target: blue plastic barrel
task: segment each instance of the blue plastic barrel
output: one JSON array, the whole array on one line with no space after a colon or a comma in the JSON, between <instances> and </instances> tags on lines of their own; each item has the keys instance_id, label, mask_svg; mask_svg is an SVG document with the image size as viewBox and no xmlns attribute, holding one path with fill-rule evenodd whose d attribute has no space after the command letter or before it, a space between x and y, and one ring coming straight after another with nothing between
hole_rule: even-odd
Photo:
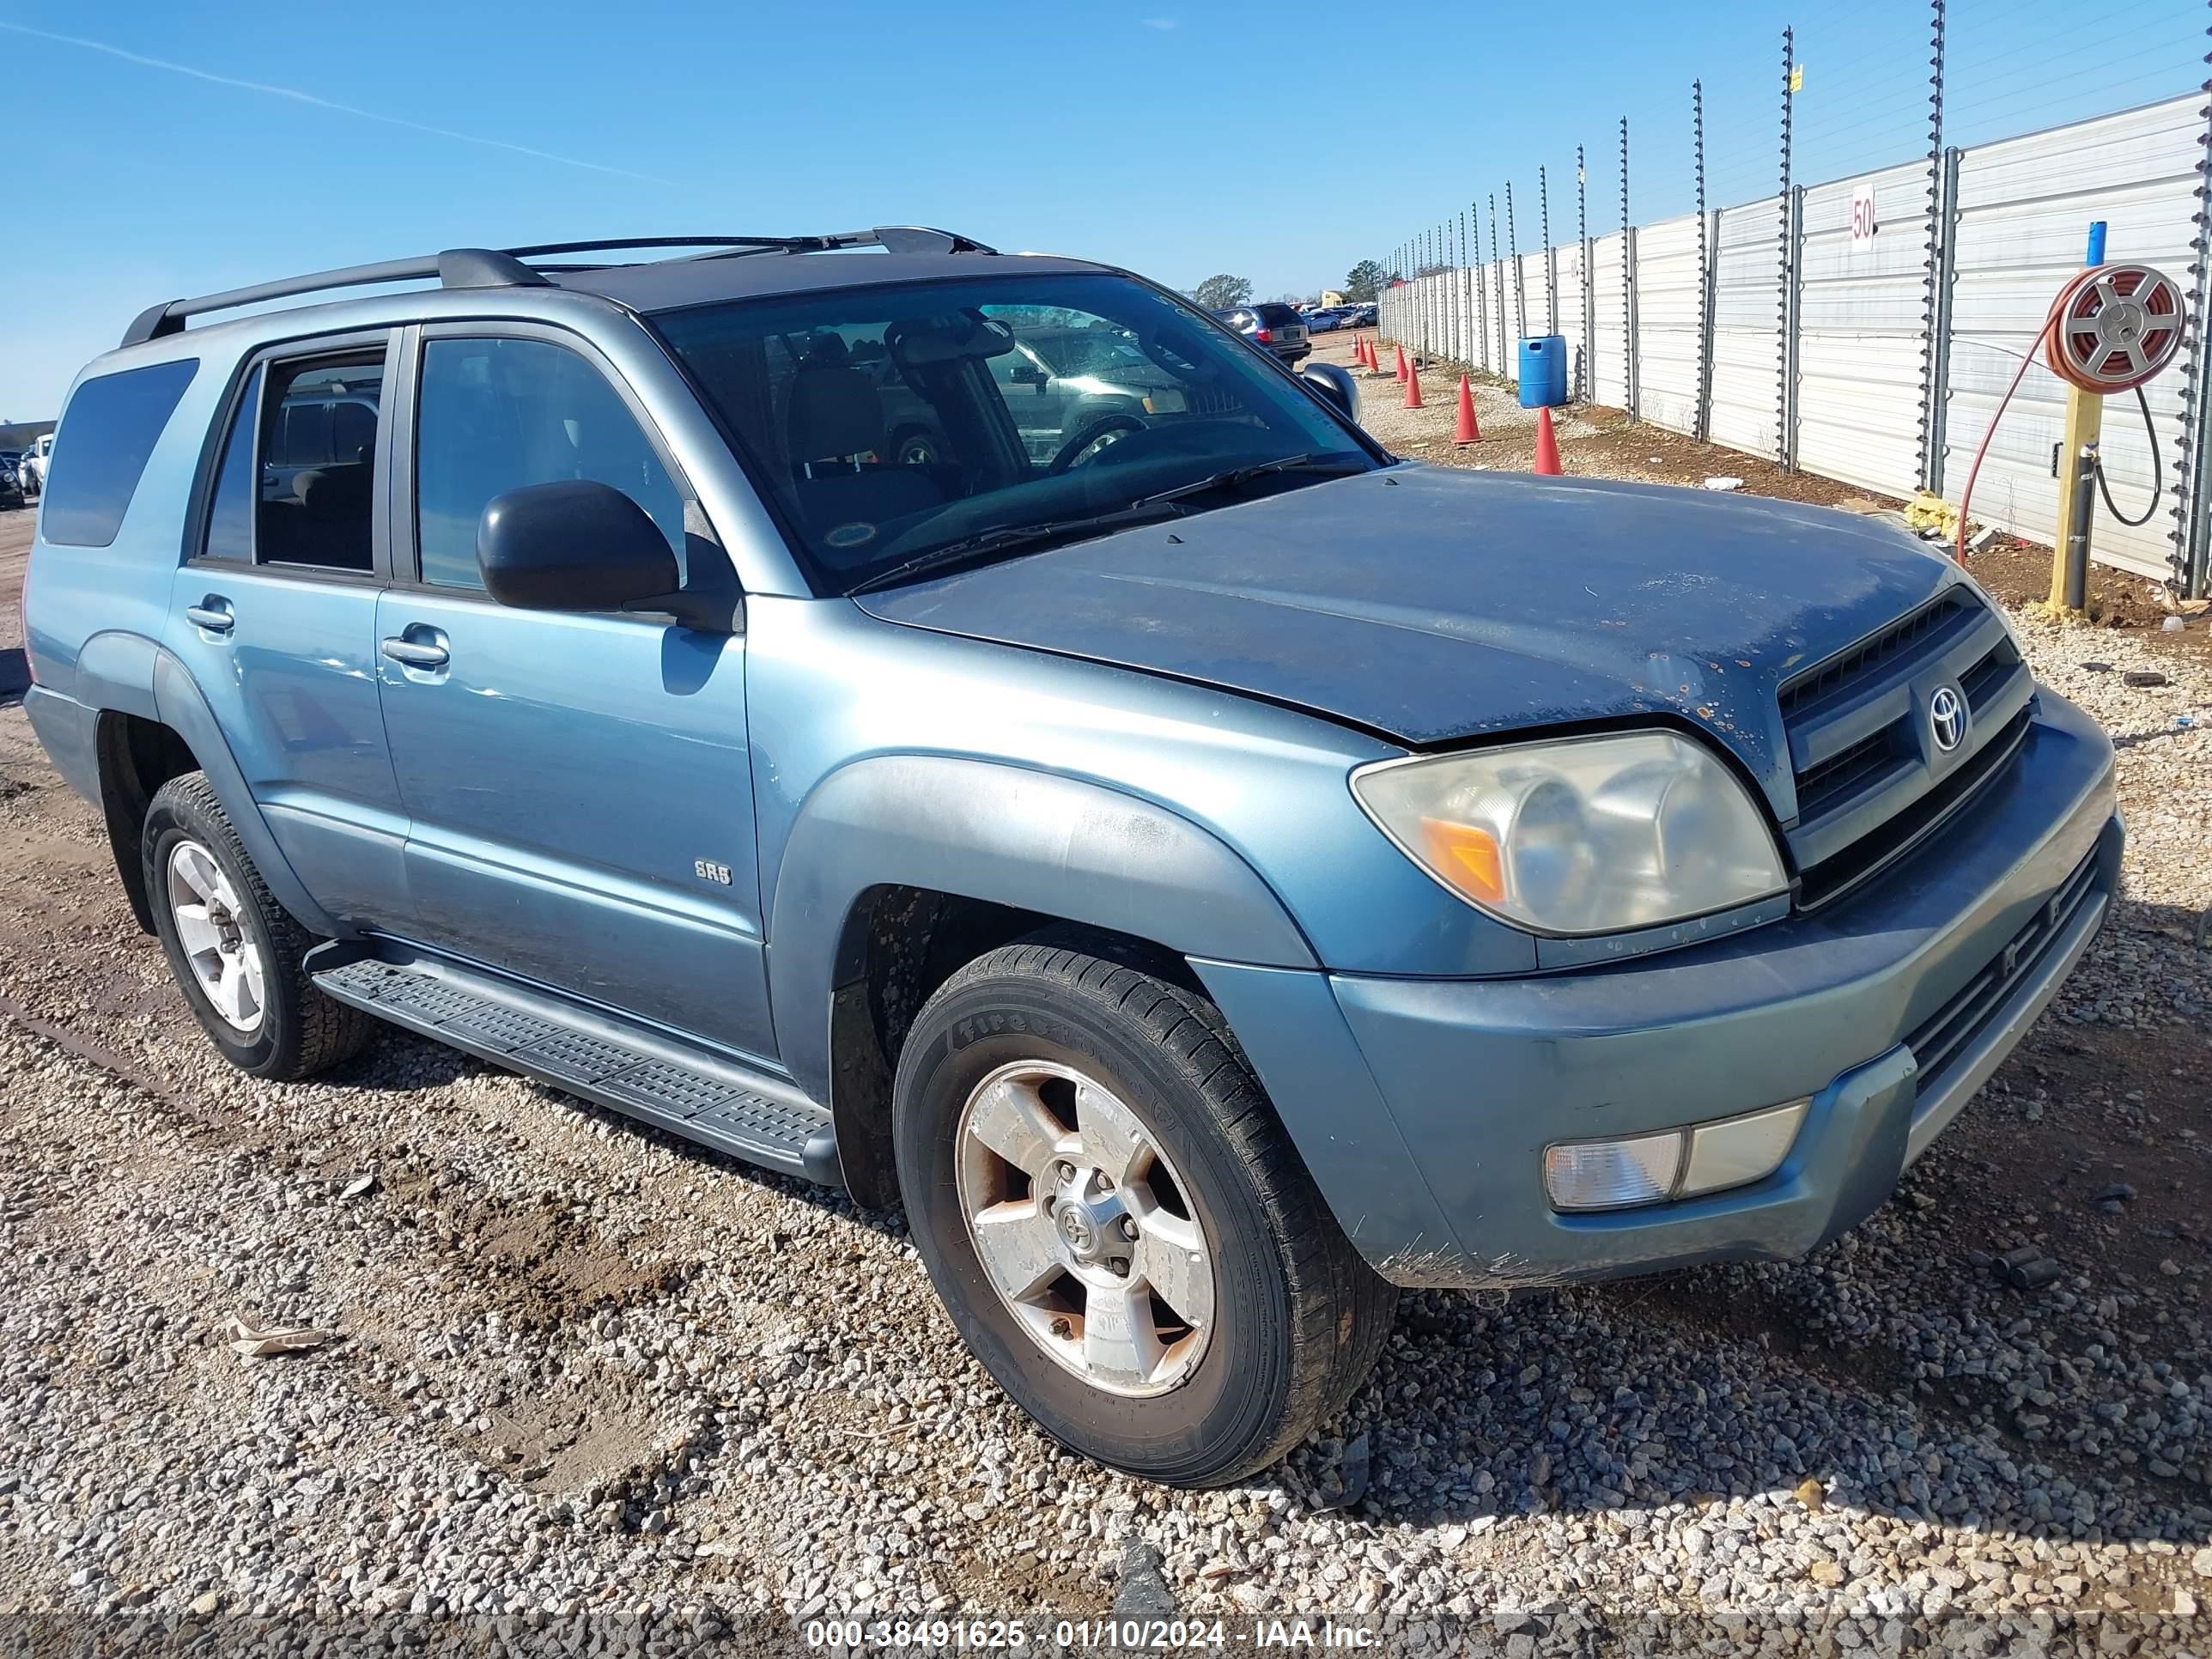
<instances>
[{"instance_id":1,"label":"blue plastic barrel","mask_svg":"<svg viewBox=\"0 0 2212 1659\"><path fill-rule=\"evenodd\" d=\"M1567 354L1564 336L1552 335L1523 337L1519 343L1518 400L1522 407L1562 406L1567 403Z\"/></svg>"}]
</instances>

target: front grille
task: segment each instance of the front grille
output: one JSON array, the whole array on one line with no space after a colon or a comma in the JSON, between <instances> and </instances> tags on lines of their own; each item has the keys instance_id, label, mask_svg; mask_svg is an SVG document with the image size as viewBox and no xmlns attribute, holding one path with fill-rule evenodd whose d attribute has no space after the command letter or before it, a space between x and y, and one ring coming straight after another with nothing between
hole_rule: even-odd
<instances>
[{"instance_id":1,"label":"front grille","mask_svg":"<svg viewBox=\"0 0 2212 1659\"><path fill-rule=\"evenodd\" d=\"M1785 723L1801 710L1875 672L1974 607L1972 599L1955 587L1934 603L1785 684L1778 696Z\"/></svg>"},{"instance_id":2,"label":"front grille","mask_svg":"<svg viewBox=\"0 0 2212 1659\"><path fill-rule=\"evenodd\" d=\"M2098 855L2094 851L1987 965L1905 1040L1920 1067L1919 1092L1924 1096L1936 1092L1944 1071L2009 1000L2017 986L2033 972L2094 890Z\"/></svg>"},{"instance_id":3,"label":"front grille","mask_svg":"<svg viewBox=\"0 0 2212 1659\"><path fill-rule=\"evenodd\" d=\"M1796 810L1786 832L1800 874L1798 904L1807 909L1831 901L1901 857L1994 776L2023 734L2033 681L2002 621L1968 588L1954 586L1924 605L1786 682L1777 694L1791 759ZM1966 735L1954 751L1942 752L1934 741L1928 714L1929 700L1943 685L1955 686L1969 710Z\"/></svg>"}]
</instances>

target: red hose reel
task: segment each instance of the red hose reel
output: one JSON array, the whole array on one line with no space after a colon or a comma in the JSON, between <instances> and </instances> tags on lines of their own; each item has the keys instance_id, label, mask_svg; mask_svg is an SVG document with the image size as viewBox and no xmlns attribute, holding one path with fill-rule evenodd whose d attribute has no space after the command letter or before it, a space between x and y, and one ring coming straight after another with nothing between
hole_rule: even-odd
<instances>
[{"instance_id":1,"label":"red hose reel","mask_svg":"<svg viewBox=\"0 0 2212 1659\"><path fill-rule=\"evenodd\" d=\"M2085 269L2065 283L2052 301L2039 334L2042 356L2054 374L2078 390L2101 396L2140 390L2170 365L2182 345L2184 312L2181 293L2174 281L2154 268L2139 264L2102 264ZM1962 566L1966 561L1966 533L1974 485L1996 426L2035 359L2025 355L1977 448L1962 495L1953 555ZM2142 404L2147 425L2150 416L2148 402ZM2156 459L2155 434L2151 450Z\"/></svg>"},{"instance_id":2,"label":"red hose reel","mask_svg":"<svg viewBox=\"0 0 2212 1659\"><path fill-rule=\"evenodd\" d=\"M2183 342L2183 301L2179 287L2163 273L2143 264L2101 264L2081 271L2062 288L2050 311L2041 341L2048 367L2069 385L2104 396L2131 391L2148 382L2169 365Z\"/></svg>"}]
</instances>

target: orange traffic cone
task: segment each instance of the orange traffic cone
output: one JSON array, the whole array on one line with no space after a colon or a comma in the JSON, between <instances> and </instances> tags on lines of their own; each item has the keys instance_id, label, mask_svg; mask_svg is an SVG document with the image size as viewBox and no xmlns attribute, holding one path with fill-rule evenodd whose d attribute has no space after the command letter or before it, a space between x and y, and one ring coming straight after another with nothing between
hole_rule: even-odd
<instances>
[{"instance_id":1,"label":"orange traffic cone","mask_svg":"<svg viewBox=\"0 0 2212 1659\"><path fill-rule=\"evenodd\" d=\"M1408 380L1408 365L1403 345L1401 343L1396 346L1396 378L1401 385Z\"/></svg>"},{"instance_id":2,"label":"orange traffic cone","mask_svg":"<svg viewBox=\"0 0 2212 1659\"><path fill-rule=\"evenodd\" d=\"M1417 409L1424 406L1418 374L1418 359L1411 366L1407 377L1407 388L1402 406L1410 409Z\"/></svg>"},{"instance_id":3,"label":"orange traffic cone","mask_svg":"<svg viewBox=\"0 0 2212 1659\"><path fill-rule=\"evenodd\" d=\"M1461 445L1480 441L1468 375L1463 373L1459 386L1457 410L1454 437L1455 443Z\"/></svg>"},{"instance_id":4,"label":"orange traffic cone","mask_svg":"<svg viewBox=\"0 0 2212 1659\"><path fill-rule=\"evenodd\" d=\"M1563 473L1550 408L1544 405L1540 410L1534 471L1538 475L1559 476Z\"/></svg>"},{"instance_id":5,"label":"orange traffic cone","mask_svg":"<svg viewBox=\"0 0 2212 1659\"><path fill-rule=\"evenodd\" d=\"M1371 348L1364 336L1355 336L1356 357L1360 365L1371 372L1375 370L1376 367Z\"/></svg>"}]
</instances>

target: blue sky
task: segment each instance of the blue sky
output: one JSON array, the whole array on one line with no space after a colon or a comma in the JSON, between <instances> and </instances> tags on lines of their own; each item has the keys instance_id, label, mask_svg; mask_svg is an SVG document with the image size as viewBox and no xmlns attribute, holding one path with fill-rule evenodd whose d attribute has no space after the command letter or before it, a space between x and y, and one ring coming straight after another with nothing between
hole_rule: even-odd
<instances>
[{"instance_id":1,"label":"blue sky","mask_svg":"<svg viewBox=\"0 0 2212 1659\"><path fill-rule=\"evenodd\" d=\"M1607 0L1573 3L1224 6L1176 0L786 4L379 0L373 5L83 0L0 18L9 212L0 222L0 419L52 416L70 376L149 301L306 270L438 249L617 234L836 229L887 222L944 224L1006 248L1045 248L1121 262L1183 288L1218 270L1251 276L1261 295L1311 290L1512 179L1522 247L1536 245L1535 169L1548 167L1554 241L1573 235L1574 145L1589 146L1592 229L1619 222L1618 118L1632 118L1633 215L1641 222L1689 205L1688 82L1704 79L1714 204L1773 189L1781 26L1794 22L1808 82L1796 106L1797 179L1813 182L1926 149L1926 5L1905 0L1665 7ZM1954 0L1949 139L1967 143L2187 90L2203 73L2204 7L2190 0L2119 0L2087 14L2070 0Z\"/></svg>"}]
</instances>

